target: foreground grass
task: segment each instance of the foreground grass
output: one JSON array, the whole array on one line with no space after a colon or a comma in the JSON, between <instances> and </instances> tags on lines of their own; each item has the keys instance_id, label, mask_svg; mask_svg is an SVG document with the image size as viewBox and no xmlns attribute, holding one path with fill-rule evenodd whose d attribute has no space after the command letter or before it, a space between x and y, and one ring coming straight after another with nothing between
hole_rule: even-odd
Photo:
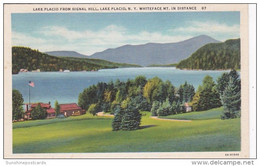
<instances>
[{"instance_id":1,"label":"foreground grass","mask_svg":"<svg viewBox=\"0 0 260 166\"><path fill-rule=\"evenodd\" d=\"M23 122L19 124L14 124L13 133L13 153L56 153L99 152L181 152L204 151L236 151L240 150L240 119L224 120L217 119L201 120L197 120L190 122L183 122L165 121L153 119L150 118L150 113L143 113L141 129L134 131L121 131L113 132L111 127L112 119L111 117L94 117L88 114L81 116L68 118L65 120L48 120L48 123L39 121ZM29 127L28 123L33 124L33 126Z\"/></svg>"},{"instance_id":2,"label":"foreground grass","mask_svg":"<svg viewBox=\"0 0 260 166\"><path fill-rule=\"evenodd\" d=\"M161 116L160 118L171 119L175 119L192 120L196 120L213 119L220 119L221 116L223 112L223 107L219 107L221 108L217 108L211 109L207 111L192 112L180 114L174 115L165 116Z\"/></svg>"}]
</instances>

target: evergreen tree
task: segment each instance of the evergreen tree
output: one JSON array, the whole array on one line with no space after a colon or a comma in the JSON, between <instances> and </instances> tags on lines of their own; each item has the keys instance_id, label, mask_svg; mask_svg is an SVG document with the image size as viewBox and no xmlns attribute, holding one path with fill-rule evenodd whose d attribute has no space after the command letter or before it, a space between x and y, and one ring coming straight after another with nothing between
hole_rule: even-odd
<instances>
[{"instance_id":1,"label":"evergreen tree","mask_svg":"<svg viewBox=\"0 0 260 166\"><path fill-rule=\"evenodd\" d=\"M112 123L112 127L113 131L117 131L121 129L121 125L123 116L124 116L124 112L118 104L115 109L114 114L115 115L113 120Z\"/></svg>"},{"instance_id":2,"label":"evergreen tree","mask_svg":"<svg viewBox=\"0 0 260 166\"><path fill-rule=\"evenodd\" d=\"M125 110L124 115L122 119L121 128L123 130L135 130L139 128L141 121L141 115L134 105L131 102Z\"/></svg>"},{"instance_id":3,"label":"evergreen tree","mask_svg":"<svg viewBox=\"0 0 260 166\"><path fill-rule=\"evenodd\" d=\"M228 73L223 73L217 80L217 89L220 95L221 96L222 96L224 91L227 86L229 81L229 77L230 77Z\"/></svg>"},{"instance_id":4,"label":"evergreen tree","mask_svg":"<svg viewBox=\"0 0 260 166\"><path fill-rule=\"evenodd\" d=\"M168 79L165 83L165 84L167 91L167 98L168 98L170 103L173 103L174 100L176 100L175 89L175 88Z\"/></svg>"},{"instance_id":5,"label":"evergreen tree","mask_svg":"<svg viewBox=\"0 0 260 166\"><path fill-rule=\"evenodd\" d=\"M227 87L230 80L230 77L232 77L235 82L234 83L236 86L240 88L241 85L239 77L240 77L236 70L232 70L228 73L223 73L217 80L217 91L219 92L220 96L222 96L225 89Z\"/></svg>"},{"instance_id":6,"label":"evergreen tree","mask_svg":"<svg viewBox=\"0 0 260 166\"><path fill-rule=\"evenodd\" d=\"M223 107L224 105L224 111L222 117L222 119L230 119L240 117L241 103L241 91L240 86L236 85L237 82L241 82L234 77L230 77L230 81L229 81L228 85L224 91L222 97L221 96Z\"/></svg>"},{"instance_id":7,"label":"evergreen tree","mask_svg":"<svg viewBox=\"0 0 260 166\"><path fill-rule=\"evenodd\" d=\"M21 93L19 91L14 89L13 91L12 89L12 118L13 120L17 120L23 118L23 107L22 107L24 100Z\"/></svg>"},{"instance_id":8,"label":"evergreen tree","mask_svg":"<svg viewBox=\"0 0 260 166\"><path fill-rule=\"evenodd\" d=\"M60 106L57 100L55 102L55 114L57 117L60 113Z\"/></svg>"},{"instance_id":9,"label":"evergreen tree","mask_svg":"<svg viewBox=\"0 0 260 166\"><path fill-rule=\"evenodd\" d=\"M195 87L194 89L193 85L189 84L185 81L185 83L181 85L180 86L178 90L179 98L179 99L181 103L190 102L192 99L195 93Z\"/></svg>"}]
</instances>

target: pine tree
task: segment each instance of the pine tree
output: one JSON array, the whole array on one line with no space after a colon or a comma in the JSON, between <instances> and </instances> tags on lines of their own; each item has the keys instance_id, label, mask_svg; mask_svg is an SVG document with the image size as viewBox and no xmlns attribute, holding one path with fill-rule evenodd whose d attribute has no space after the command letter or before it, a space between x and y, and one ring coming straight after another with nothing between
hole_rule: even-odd
<instances>
[{"instance_id":1,"label":"pine tree","mask_svg":"<svg viewBox=\"0 0 260 166\"><path fill-rule=\"evenodd\" d=\"M222 117L222 119L230 119L240 117L241 101L241 91L240 86L236 83L241 81L237 80L239 78L231 77L230 78L228 85L224 91L223 94L222 98L221 96L223 107L224 105L224 111Z\"/></svg>"},{"instance_id":2,"label":"pine tree","mask_svg":"<svg viewBox=\"0 0 260 166\"><path fill-rule=\"evenodd\" d=\"M135 130L139 128L141 120L141 115L137 109L136 109L134 105L130 103L126 109L125 110L124 115L122 119L121 128L123 130Z\"/></svg>"},{"instance_id":3,"label":"pine tree","mask_svg":"<svg viewBox=\"0 0 260 166\"><path fill-rule=\"evenodd\" d=\"M124 116L124 112L120 107L118 104L115 109L115 114L114 114L115 116L112 122L112 127L113 131L117 131L121 129L121 125L123 116Z\"/></svg>"},{"instance_id":4,"label":"pine tree","mask_svg":"<svg viewBox=\"0 0 260 166\"><path fill-rule=\"evenodd\" d=\"M60 106L57 100L55 102L55 114L57 117L60 113Z\"/></svg>"}]
</instances>

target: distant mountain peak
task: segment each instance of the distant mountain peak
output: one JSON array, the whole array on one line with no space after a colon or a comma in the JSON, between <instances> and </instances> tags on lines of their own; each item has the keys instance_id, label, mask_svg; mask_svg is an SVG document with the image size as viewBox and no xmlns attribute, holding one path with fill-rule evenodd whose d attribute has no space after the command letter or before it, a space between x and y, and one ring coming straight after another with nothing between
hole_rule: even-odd
<instances>
[{"instance_id":1,"label":"distant mountain peak","mask_svg":"<svg viewBox=\"0 0 260 166\"><path fill-rule=\"evenodd\" d=\"M147 66L153 64L158 64L163 65L173 63L177 63L182 60L185 59L198 49L206 44L211 43L217 43L221 42L209 36L205 35L200 35L195 37L185 40L179 42L171 43L150 43L135 45L125 45L115 48L110 48L103 51L92 54L89 58L102 59L114 62L123 63L137 64L143 66Z\"/></svg>"}]
</instances>

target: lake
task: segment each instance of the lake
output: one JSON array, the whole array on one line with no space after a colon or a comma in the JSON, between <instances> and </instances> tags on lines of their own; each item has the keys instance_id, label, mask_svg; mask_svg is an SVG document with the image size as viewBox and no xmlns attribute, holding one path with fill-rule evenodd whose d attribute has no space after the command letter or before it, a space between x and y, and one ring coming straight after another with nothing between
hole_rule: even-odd
<instances>
[{"instance_id":1,"label":"lake","mask_svg":"<svg viewBox=\"0 0 260 166\"><path fill-rule=\"evenodd\" d=\"M99 82L105 82L114 81L118 79L122 81L126 81L128 79L133 79L139 75L144 75L147 79L157 76L164 81L169 80L176 87L182 84L186 81L191 84L196 88L203 83L201 82L205 76L208 75L212 76L215 80L224 72L229 72L227 71L204 71L182 70L177 69L174 67L145 67L141 68L127 68L107 69L103 69L98 71L90 72L32 72L20 73L12 76L13 82L13 89L17 89L22 93L25 103L28 103L29 99L28 98L29 91L28 82L32 80L35 84L35 87L30 88L30 102L51 102L53 107L56 99L59 103L78 103L78 96L83 90L91 85L96 84Z\"/></svg>"}]
</instances>

